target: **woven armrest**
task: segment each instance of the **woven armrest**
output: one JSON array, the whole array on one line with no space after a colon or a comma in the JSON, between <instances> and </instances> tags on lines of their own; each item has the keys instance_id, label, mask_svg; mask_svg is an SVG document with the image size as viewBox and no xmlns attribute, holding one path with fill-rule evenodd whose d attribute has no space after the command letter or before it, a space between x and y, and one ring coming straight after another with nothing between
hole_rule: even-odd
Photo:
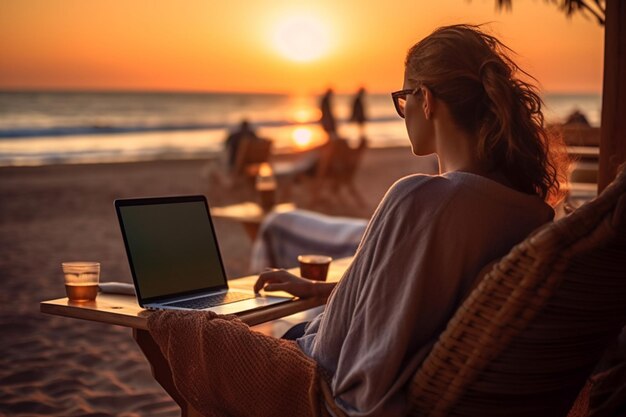
<instances>
[{"instance_id":1,"label":"woven armrest","mask_svg":"<svg viewBox=\"0 0 626 417\"><path fill-rule=\"evenodd\" d=\"M559 221L541 227L496 264L461 306L414 377L409 392L413 416L565 416L579 391L606 347L626 322L626 243L624 214L626 205L626 174L622 166L619 176L600 196Z\"/></svg>"}]
</instances>

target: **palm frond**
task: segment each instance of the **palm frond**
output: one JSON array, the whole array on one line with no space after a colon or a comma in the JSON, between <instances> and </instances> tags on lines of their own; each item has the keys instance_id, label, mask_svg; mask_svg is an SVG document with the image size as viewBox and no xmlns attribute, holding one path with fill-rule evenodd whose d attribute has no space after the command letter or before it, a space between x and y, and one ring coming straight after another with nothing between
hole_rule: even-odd
<instances>
[{"instance_id":1,"label":"palm frond","mask_svg":"<svg viewBox=\"0 0 626 417\"><path fill-rule=\"evenodd\" d=\"M565 12L566 16L570 17L575 14L579 13L586 17L590 17L595 18L600 25L604 26L606 13L606 0L544 0L547 2L557 5L561 10ZM496 0L496 4L498 9L512 10L512 0Z\"/></svg>"},{"instance_id":2,"label":"palm frond","mask_svg":"<svg viewBox=\"0 0 626 417\"><path fill-rule=\"evenodd\" d=\"M499 9L503 9L512 10L512 1L510 0L497 0L497 5Z\"/></svg>"}]
</instances>

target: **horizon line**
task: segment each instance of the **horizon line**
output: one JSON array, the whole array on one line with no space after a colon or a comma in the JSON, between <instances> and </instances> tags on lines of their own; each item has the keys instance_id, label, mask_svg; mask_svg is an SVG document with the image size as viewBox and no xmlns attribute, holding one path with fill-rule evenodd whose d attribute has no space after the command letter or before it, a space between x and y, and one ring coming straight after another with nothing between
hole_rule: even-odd
<instances>
[{"instance_id":1,"label":"horizon line","mask_svg":"<svg viewBox=\"0 0 626 417\"><path fill-rule=\"evenodd\" d=\"M244 91L222 90L192 89L176 89L158 88L154 89L132 88L84 88L80 87L76 88L33 88L29 87L7 88L0 86L0 94L5 93L46 93L57 94L70 93L99 94L103 93L116 94L132 93L137 94L182 94L197 95L210 94L233 95L255 95L278 96L321 95L324 93L323 89L316 93L312 92L308 93L303 93L283 91ZM559 95L602 95L602 91L586 90L540 90L540 94ZM356 90L333 89L336 95L353 94ZM390 94L390 91L384 91L366 90L366 94L371 95L379 95Z\"/></svg>"}]
</instances>

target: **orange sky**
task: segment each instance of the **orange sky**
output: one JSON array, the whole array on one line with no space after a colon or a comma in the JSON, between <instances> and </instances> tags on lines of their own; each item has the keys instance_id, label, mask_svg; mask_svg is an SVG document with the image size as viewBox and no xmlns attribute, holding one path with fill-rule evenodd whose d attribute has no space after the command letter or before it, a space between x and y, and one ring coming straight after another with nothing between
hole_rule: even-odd
<instances>
[{"instance_id":1,"label":"orange sky","mask_svg":"<svg viewBox=\"0 0 626 417\"><path fill-rule=\"evenodd\" d=\"M495 0L375 0L325 1L179 0L175 1L133 0L1 0L0 5L0 89L111 89L286 92L318 92L330 85L340 91L352 91L363 84L371 91L384 92L401 88L404 56L410 46L438 26L447 24L493 22L490 26L493 32L518 53L518 63L539 80L544 90L554 92L601 92L604 30L594 21L578 16L569 19L552 4L538 0L513 0L513 12L495 12ZM318 23L328 43L324 54L310 62L297 62L279 53L275 32L280 25L295 16L305 16Z\"/></svg>"}]
</instances>

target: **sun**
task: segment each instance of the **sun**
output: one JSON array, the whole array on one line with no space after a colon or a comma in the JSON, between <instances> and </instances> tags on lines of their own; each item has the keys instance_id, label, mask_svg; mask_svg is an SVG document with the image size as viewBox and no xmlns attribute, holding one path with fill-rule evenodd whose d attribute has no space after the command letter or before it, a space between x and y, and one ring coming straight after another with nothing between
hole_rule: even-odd
<instances>
[{"instance_id":1,"label":"sun","mask_svg":"<svg viewBox=\"0 0 626 417\"><path fill-rule=\"evenodd\" d=\"M293 140L298 147L303 148L307 147L312 143L313 135L310 129L303 127L298 127L292 132L292 136Z\"/></svg>"},{"instance_id":2,"label":"sun","mask_svg":"<svg viewBox=\"0 0 626 417\"><path fill-rule=\"evenodd\" d=\"M286 58L296 62L309 62L318 59L327 53L329 49L329 41L328 30L321 20L312 15L308 14L306 15L295 15L282 19L275 28L273 39L273 43L278 52Z\"/></svg>"}]
</instances>

